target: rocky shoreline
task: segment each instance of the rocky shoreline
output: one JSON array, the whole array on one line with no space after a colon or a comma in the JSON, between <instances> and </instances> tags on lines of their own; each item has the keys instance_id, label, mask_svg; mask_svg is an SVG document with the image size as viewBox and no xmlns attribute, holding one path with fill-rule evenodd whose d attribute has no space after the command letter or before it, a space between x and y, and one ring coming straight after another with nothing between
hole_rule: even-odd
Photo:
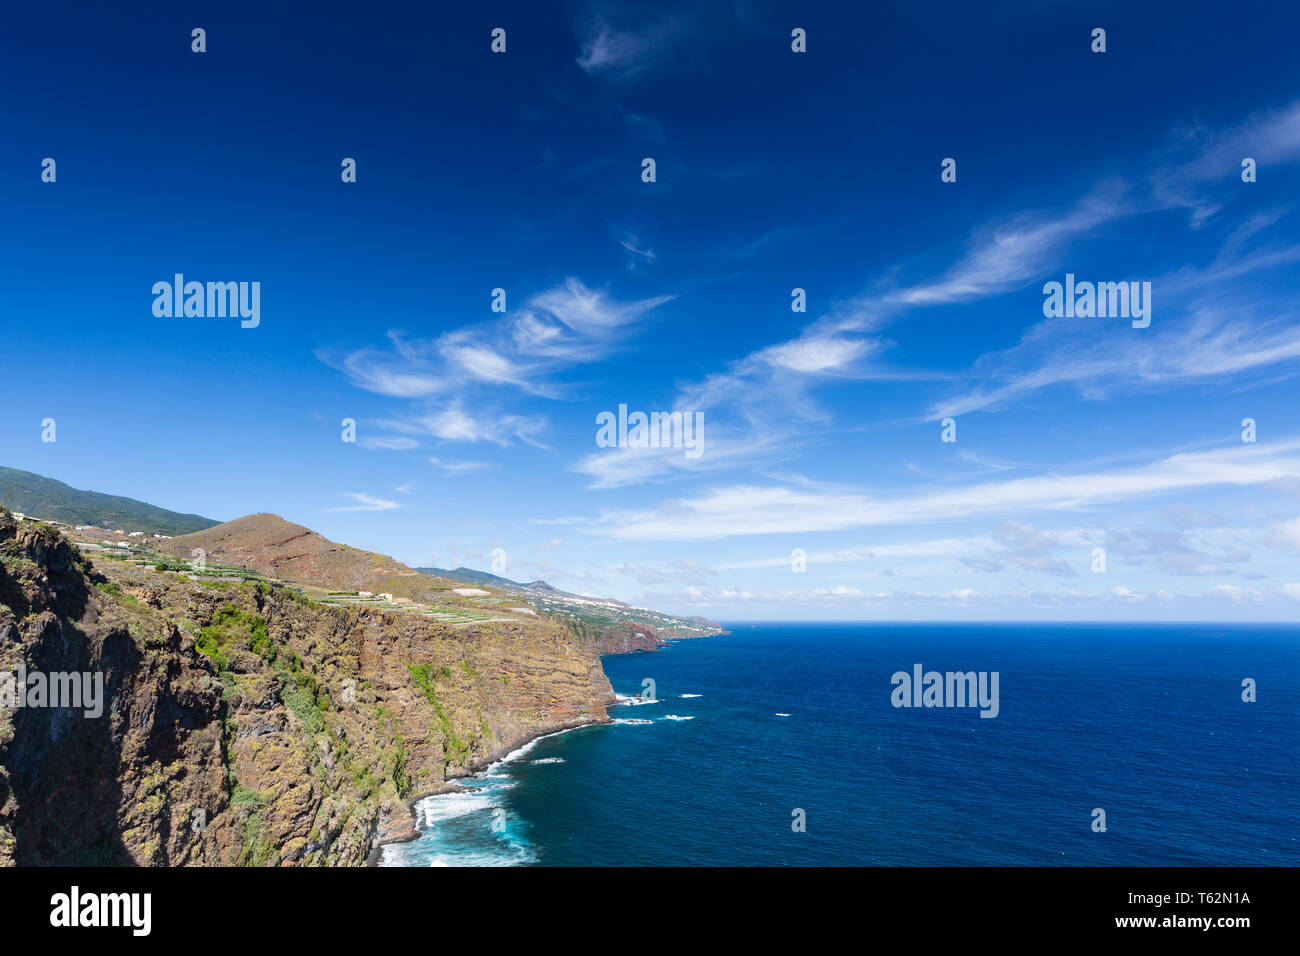
<instances>
[{"instance_id":1,"label":"rocky shoreline","mask_svg":"<svg viewBox=\"0 0 1300 956\"><path fill-rule=\"evenodd\" d=\"M502 749L501 753L474 764L444 781L440 786L415 794L407 799L406 806L411 819L408 829L378 834L364 864L368 867L376 867L381 864L384 846L413 842L419 839L423 831L418 827L416 805L428 797L473 790L456 781L474 777L508 760L514 755L540 740L581 728L608 725L613 719L605 717L572 721L556 727L542 730ZM607 706L615 702L613 697L604 702Z\"/></svg>"},{"instance_id":2,"label":"rocky shoreline","mask_svg":"<svg viewBox=\"0 0 1300 956\"><path fill-rule=\"evenodd\" d=\"M571 721L528 734L450 777L439 786L416 794L407 799L406 804L411 823L407 828L378 834L365 862L366 866L381 866L384 847L417 841L424 832L418 827L416 805L428 797L472 790L455 781L476 776L510 759L511 755L542 739L585 727L608 725L614 721L606 714L599 718ZM653 634L637 633L634 640L624 641L617 636L602 635L597 644L602 655L654 653L681 640L695 639L696 636L663 638ZM600 701L603 708L617 704L617 697L611 693ZM716 630L697 637L715 636L730 633L720 627Z\"/></svg>"}]
</instances>

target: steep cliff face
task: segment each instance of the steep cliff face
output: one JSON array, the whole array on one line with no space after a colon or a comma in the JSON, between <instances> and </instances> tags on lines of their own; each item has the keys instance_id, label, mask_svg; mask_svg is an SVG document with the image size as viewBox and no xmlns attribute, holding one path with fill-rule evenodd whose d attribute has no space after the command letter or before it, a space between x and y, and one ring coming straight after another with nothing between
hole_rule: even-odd
<instances>
[{"instance_id":1,"label":"steep cliff face","mask_svg":"<svg viewBox=\"0 0 1300 956\"><path fill-rule=\"evenodd\" d=\"M0 864L281 865L358 865L378 843L402 838L411 828L408 800L502 756L534 735L604 719L612 693L599 664L599 646L550 618L455 627L408 615L316 604L287 589L260 584L200 583L181 575L106 560L96 569L52 529L0 514L0 673L89 673L103 676L103 716L93 717L74 707L0 707Z\"/></svg>"},{"instance_id":2,"label":"steep cliff face","mask_svg":"<svg viewBox=\"0 0 1300 956\"><path fill-rule=\"evenodd\" d=\"M653 652L674 641L725 632L719 627L708 622L715 629L698 633L687 633L669 628L656 627L644 622L633 623L585 620L581 618L562 616L562 620L576 642L584 646L593 645L600 655L613 655L644 652Z\"/></svg>"},{"instance_id":3,"label":"steep cliff face","mask_svg":"<svg viewBox=\"0 0 1300 956\"><path fill-rule=\"evenodd\" d=\"M670 640L666 637L662 637L650 626L604 625L597 625L586 628L579 628L575 630L579 640L594 639L600 654L620 654L656 651Z\"/></svg>"}]
</instances>

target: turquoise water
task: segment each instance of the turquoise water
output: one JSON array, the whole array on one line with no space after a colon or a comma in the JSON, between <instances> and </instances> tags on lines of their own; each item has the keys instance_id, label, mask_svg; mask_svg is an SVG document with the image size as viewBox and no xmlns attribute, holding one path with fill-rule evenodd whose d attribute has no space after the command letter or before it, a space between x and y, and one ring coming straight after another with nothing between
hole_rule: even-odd
<instances>
[{"instance_id":1,"label":"turquoise water","mask_svg":"<svg viewBox=\"0 0 1300 956\"><path fill-rule=\"evenodd\" d=\"M608 657L603 662L617 693L634 697L653 678L658 702L612 708L616 723L548 737L481 776L464 781L474 791L423 800L420 840L385 850L389 865L841 865L1300 865L1300 791L1292 769L1300 743L1300 645L1293 627L1217 625L847 625L735 624L730 635L680 642L656 653ZM919 664L927 670L999 672L998 716L981 719L979 708L895 708L891 676ZM1242 678L1257 681L1257 702L1242 702ZM1096 807L1106 811L1106 832L1092 831ZM807 820L804 833L791 829L799 809Z\"/></svg>"}]
</instances>

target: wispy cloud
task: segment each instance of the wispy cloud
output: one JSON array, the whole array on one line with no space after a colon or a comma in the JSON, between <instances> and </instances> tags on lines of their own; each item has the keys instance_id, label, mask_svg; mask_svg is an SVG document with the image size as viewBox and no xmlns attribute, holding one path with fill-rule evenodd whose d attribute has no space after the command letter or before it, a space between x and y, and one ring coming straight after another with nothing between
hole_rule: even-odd
<instances>
[{"instance_id":1,"label":"wispy cloud","mask_svg":"<svg viewBox=\"0 0 1300 956\"><path fill-rule=\"evenodd\" d=\"M786 433L775 429L764 435L710 428L702 433L704 453L696 458L687 457L683 448L621 447L603 449L583 457L571 466L571 470L590 477L589 489L609 489L663 480L676 475L700 474L749 465L757 460L787 457L792 452Z\"/></svg>"},{"instance_id":2,"label":"wispy cloud","mask_svg":"<svg viewBox=\"0 0 1300 956\"><path fill-rule=\"evenodd\" d=\"M463 401L455 398L442 407L423 413L417 413L402 419L393 419L384 423L388 428L410 435L429 436L447 442L477 443L482 442L504 446L518 441L537 447L547 447L539 438L548 425L542 416L527 416L512 414L490 414L468 409Z\"/></svg>"},{"instance_id":3,"label":"wispy cloud","mask_svg":"<svg viewBox=\"0 0 1300 956\"><path fill-rule=\"evenodd\" d=\"M633 263L649 263L655 261L656 255L652 249L642 248L643 244L638 236L629 232L621 232L616 237L616 241L625 251Z\"/></svg>"},{"instance_id":4,"label":"wispy cloud","mask_svg":"<svg viewBox=\"0 0 1300 956\"><path fill-rule=\"evenodd\" d=\"M1291 315L1259 315L1251 302L1234 306L1196 308L1185 321L1165 321L1145 335L1114 335L1073 326L1065 319L1048 319L1031 329L1016 347L983 358L974 377L980 382L971 391L937 401L927 413L933 418L1001 408L1032 393L1064 384L1098 395L1100 389L1135 391L1211 380L1221 382L1237 374L1300 359L1300 327Z\"/></svg>"},{"instance_id":5,"label":"wispy cloud","mask_svg":"<svg viewBox=\"0 0 1300 956\"><path fill-rule=\"evenodd\" d=\"M615 25L608 15L614 11L606 11L591 18L582 30L581 51L576 61L580 68L590 74L598 74L618 78L626 78L643 71L656 63L658 58L667 54L670 46L683 32L686 22L681 17L671 16L627 26Z\"/></svg>"},{"instance_id":6,"label":"wispy cloud","mask_svg":"<svg viewBox=\"0 0 1300 956\"><path fill-rule=\"evenodd\" d=\"M1239 183L1242 159L1250 156L1264 169L1300 161L1300 101L1280 108L1258 112L1237 125L1224 129L1183 125L1170 133L1166 159L1151 176L1152 190L1158 201L1169 207L1183 207L1191 211L1193 226L1200 226L1228 205L1229 195L1222 190L1225 184Z\"/></svg>"},{"instance_id":7,"label":"wispy cloud","mask_svg":"<svg viewBox=\"0 0 1300 956\"><path fill-rule=\"evenodd\" d=\"M1147 157L1161 168L1151 181L1132 185L1112 177L1067 209L1025 210L976 229L960 259L933 278L899 285L893 268L868 291L808 324L798 337L759 349L695 384L683 387L680 401L700 407L749 407L777 393L791 413L814 420L822 416L807 391L813 385L892 376L881 361L890 344L877 333L888 323L905 321L914 309L995 298L1036 284L1059 267L1072 245L1123 219L1195 205L1199 225L1221 207L1188 198L1193 186L1220 190L1237 185L1240 159L1248 154L1275 164L1300 161L1300 103L1258 115L1227 131L1184 130L1173 136L1180 148L1165 165L1157 153ZM1116 338L1065 320L1046 319L1030 326L1017 346L983 356L967 374L950 373L946 377L969 382L965 391L933 403L924 417L936 418L1001 407L1054 385L1070 385L1097 396L1103 388L1149 389L1231 376L1300 357L1300 328L1289 300L1273 303L1258 292L1242 295L1240 281L1245 276L1300 263L1300 243L1258 243L1290 209L1256 210L1228 236L1214 261L1203 267L1185 267L1152 283L1162 298L1160 322L1149 334ZM911 369L897 376L913 380L945 377Z\"/></svg>"},{"instance_id":8,"label":"wispy cloud","mask_svg":"<svg viewBox=\"0 0 1300 956\"><path fill-rule=\"evenodd\" d=\"M491 463L475 461L446 461L433 457L429 457L428 462L445 473L457 474L488 469L494 467Z\"/></svg>"},{"instance_id":9,"label":"wispy cloud","mask_svg":"<svg viewBox=\"0 0 1300 956\"><path fill-rule=\"evenodd\" d=\"M320 359L344 372L354 385L371 392L397 398L414 399L459 392L466 388L506 386L526 393L554 396L560 388L547 377L564 367L603 359L651 311L674 298L670 295L631 301L616 300L604 289L593 289L572 277L555 287L532 296L523 308L492 322L464 326L429 340L411 339L399 331L388 332L388 348L368 347L339 355L323 350L317 353Z\"/></svg>"},{"instance_id":10,"label":"wispy cloud","mask_svg":"<svg viewBox=\"0 0 1300 956\"><path fill-rule=\"evenodd\" d=\"M358 443L364 447L368 448L386 450L409 450L419 447L419 441L413 438L400 436L384 436L382 437L363 437Z\"/></svg>"},{"instance_id":11,"label":"wispy cloud","mask_svg":"<svg viewBox=\"0 0 1300 956\"><path fill-rule=\"evenodd\" d=\"M875 304L915 306L954 303L989 297L1022 288L1040 278L1046 269L1055 262L1068 242L1136 211L1122 183L1104 183L1092 194L1064 212L1025 212L983 229L974 236L965 256L936 279L882 294Z\"/></svg>"},{"instance_id":12,"label":"wispy cloud","mask_svg":"<svg viewBox=\"0 0 1300 956\"><path fill-rule=\"evenodd\" d=\"M999 482L986 482L887 497L845 492L821 493L774 486L736 485L718 488L694 498L670 499L654 509L606 511L587 528L596 535L623 540L695 540L781 533L805 534L881 525L921 524L1036 511L1069 511L1174 492L1218 486L1256 486L1300 475L1300 438L1272 445L1243 445L1216 451L1177 454L1140 467L1072 474L1048 474Z\"/></svg>"},{"instance_id":13,"label":"wispy cloud","mask_svg":"<svg viewBox=\"0 0 1300 956\"><path fill-rule=\"evenodd\" d=\"M987 534L893 543L877 541L872 544L804 553L805 566L812 571L847 563L875 564L877 574L903 574L927 577L950 571L959 573L998 574L1014 569L1060 577L1074 577L1091 566L1093 548L1104 547L1113 568L1152 567L1181 576L1219 575L1232 573L1227 566L1247 562L1249 553L1229 541L1208 547L1183 530L1088 527L1045 529L1011 519L996 526ZM713 565L716 572L785 567L792 561L789 553ZM1251 532L1233 530L1232 535L1249 539Z\"/></svg>"},{"instance_id":14,"label":"wispy cloud","mask_svg":"<svg viewBox=\"0 0 1300 956\"><path fill-rule=\"evenodd\" d=\"M658 603L670 601L702 609L729 607L752 614L756 605L825 611L838 607L884 610L916 610L928 617L933 611L948 608L961 619L968 620L973 612L982 612L986 619L1004 620L1009 608L1042 612L1054 617L1065 611L1083 612L1091 620L1100 608L1115 607L1127 617L1129 608L1153 605L1150 619L1168 619L1175 609L1190 614L1221 610L1225 605L1258 603L1272 597L1259 589L1232 585L1216 585L1200 590L1171 590L1159 587L1148 592L1121 585L1098 589L1034 590L1030 588L986 590L966 587L943 590L915 590L869 591L854 587L840 586L777 590L761 590L721 586L709 587L689 586L670 596L657 596ZM1300 599L1300 584L1286 584L1275 590L1278 597L1291 600Z\"/></svg>"},{"instance_id":15,"label":"wispy cloud","mask_svg":"<svg viewBox=\"0 0 1300 956\"><path fill-rule=\"evenodd\" d=\"M393 510L402 507L399 503L379 498L363 493L342 493L342 497L352 498L356 503L352 505L325 509L331 512L364 512Z\"/></svg>"},{"instance_id":16,"label":"wispy cloud","mask_svg":"<svg viewBox=\"0 0 1300 956\"><path fill-rule=\"evenodd\" d=\"M376 394L419 402L422 410L386 422L390 434L366 438L370 448L418 448L417 436L424 435L447 441L507 443L516 440L537 445L546 421L539 415L521 415L501 409L503 394L559 399L568 392L556 374L578 365L605 359L638 329L650 312L674 298L668 295L639 300L618 300L605 289L591 288L573 277L528 299L523 308L494 321L460 327L429 340L412 339L397 330L388 332L388 348L368 347L340 355L320 350L317 357L343 372L353 385ZM466 396L476 396L473 413L467 410Z\"/></svg>"},{"instance_id":17,"label":"wispy cloud","mask_svg":"<svg viewBox=\"0 0 1300 956\"><path fill-rule=\"evenodd\" d=\"M595 340L609 340L639 321L651 311L674 298L671 294L642 300L622 301L613 299L606 290L588 288L581 281L570 277L562 285L534 296L528 304L550 316L567 330L576 335ZM549 341L553 336L542 336L542 341Z\"/></svg>"},{"instance_id":18,"label":"wispy cloud","mask_svg":"<svg viewBox=\"0 0 1300 956\"><path fill-rule=\"evenodd\" d=\"M1063 214L1058 212L1023 213L978 232L963 258L938 278L902 288L880 289L836 307L807 326L798 336L760 348L700 381L682 386L674 405L696 409L730 409L736 417L731 426L744 434L735 443L753 450L748 463L760 462L759 449L798 441L810 422L825 421L826 414L810 395L811 388L840 381L883 380L924 380L942 377L930 371L893 369L879 362L889 343L871 332L905 309L977 299L1019 289L1036 278L1068 241L1130 213L1121 183L1107 183ZM644 456L640 473L647 478L660 478L666 470L645 465L653 456ZM595 456L583 461L580 472L607 466ZM635 480L635 470L627 467L625 484ZM763 414L763 408L780 409L777 414Z\"/></svg>"}]
</instances>

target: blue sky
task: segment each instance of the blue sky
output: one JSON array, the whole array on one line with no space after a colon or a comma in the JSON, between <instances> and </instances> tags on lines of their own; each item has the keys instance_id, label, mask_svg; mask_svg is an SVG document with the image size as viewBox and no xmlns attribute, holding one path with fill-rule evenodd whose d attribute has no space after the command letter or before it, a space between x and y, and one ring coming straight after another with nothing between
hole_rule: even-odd
<instances>
[{"instance_id":1,"label":"blue sky","mask_svg":"<svg viewBox=\"0 0 1300 956\"><path fill-rule=\"evenodd\" d=\"M1290 4L1179 4L1173 13L1123 4L801 5L739 3L497 4L456 12L410 3L268 12L261 4L8 7L0 15L0 203L6 357L0 383L0 463L223 520L263 510L413 564L484 568L501 547L509 576L721 619L1293 619L1300 606L1300 336L1295 303L1300 267L1300 95L1293 46L1300 15ZM229 318L156 318L151 287L178 272L189 280L261 282L261 323L252 330ZM1140 330L1123 318L1045 318L1043 286L1070 273L1082 280L1151 282L1152 324ZM619 408L703 414L703 451L598 447L596 415ZM342 158L357 159L357 183L340 182ZM1090 52L1092 28L1107 29L1107 52ZM192 28L207 30L207 53L191 53ZM957 159L957 182L940 182L943 158ZM507 30L506 54L489 50L494 27ZM57 182L40 181L42 158L57 160ZM790 51L793 28L807 30L807 53ZM1242 158L1257 160L1257 182L1241 182ZM41 442L43 418L56 419L57 442ZM807 312L791 311L792 289L806 289ZM341 441L343 418L357 421L357 442ZM1257 442L1242 442L1242 419L1256 420ZM656 159L656 182L641 181L643 158ZM506 313L491 311L494 288L506 290ZM940 441L946 417L956 420L956 442Z\"/></svg>"}]
</instances>

